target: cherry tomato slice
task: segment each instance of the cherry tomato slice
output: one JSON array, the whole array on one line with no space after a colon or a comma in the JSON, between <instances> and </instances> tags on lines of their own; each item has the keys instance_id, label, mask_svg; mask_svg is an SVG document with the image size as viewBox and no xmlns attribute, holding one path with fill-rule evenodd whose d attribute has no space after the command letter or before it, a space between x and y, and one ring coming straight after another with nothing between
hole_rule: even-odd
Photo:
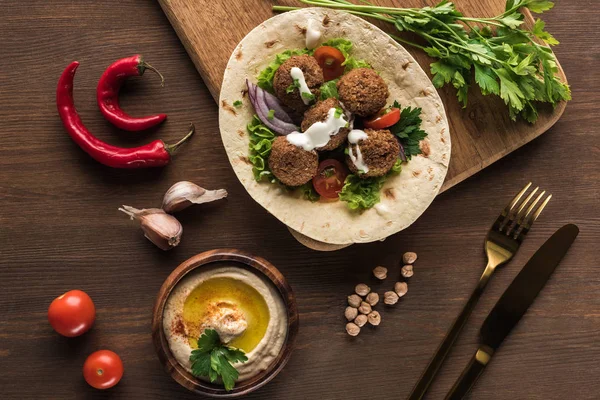
<instances>
[{"instance_id":1,"label":"cherry tomato slice","mask_svg":"<svg viewBox=\"0 0 600 400\"><path fill-rule=\"evenodd\" d=\"M391 108L388 112L382 115L378 115L371 119L365 120L363 122L365 128L376 129L383 129L392 126L397 123L400 119L401 114L400 109L396 108Z\"/></svg>"},{"instance_id":2,"label":"cherry tomato slice","mask_svg":"<svg viewBox=\"0 0 600 400\"><path fill-rule=\"evenodd\" d=\"M49 322L56 332L67 337L75 337L81 335L89 330L94 323L96 311L94 303L88 294L80 290L71 290L53 300L48 309L48 318Z\"/></svg>"},{"instance_id":3,"label":"cherry tomato slice","mask_svg":"<svg viewBox=\"0 0 600 400\"><path fill-rule=\"evenodd\" d=\"M337 199L339 193L342 189L346 178L349 172L346 166L337 160L333 159L326 159L319 164L317 174L312 181L314 187L318 194L327 199Z\"/></svg>"},{"instance_id":4,"label":"cherry tomato slice","mask_svg":"<svg viewBox=\"0 0 600 400\"><path fill-rule=\"evenodd\" d=\"M343 75L345 67L341 64L346 60L341 51L333 47L327 46L321 46L316 49L313 55L322 69L325 81L329 81L337 78Z\"/></svg>"},{"instance_id":5,"label":"cherry tomato slice","mask_svg":"<svg viewBox=\"0 0 600 400\"><path fill-rule=\"evenodd\" d=\"M84 378L89 385L97 389L107 389L116 385L122 378L124 369L120 357L115 353L109 350L100 350L89 355L84 364L83 369Z\"/></svg>"}]
</instances>

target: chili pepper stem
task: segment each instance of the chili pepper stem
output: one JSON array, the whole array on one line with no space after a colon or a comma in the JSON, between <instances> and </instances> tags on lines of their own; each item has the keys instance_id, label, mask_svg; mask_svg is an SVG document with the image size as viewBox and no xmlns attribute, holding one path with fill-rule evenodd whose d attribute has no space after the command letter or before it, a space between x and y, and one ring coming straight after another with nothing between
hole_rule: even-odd
<instances>
[{"instance_id":1,"label":"chili pepper stem","mask_svg":"<svg viewBox=\"0 0 600 400\"><path fill-rule=\"evenodd\" d=\"M191 124L190 125L190 131L180 140L177 143L173 144L165 144L165 149L170 155L174 155L181 146L193 135L195 131L195 127L193 123Z\"/></svg>"},{"instance_id":2,"label":"chili pepper stem","mask_svg":"<svg viewBox=\"0 0 600 400\"><path fill-rule=\"evenodd\" d=\"M164 87L164 83L165 81L164 77L157 69L146 62L145 61L141 61L139 64L139 68L141 68L143 72L143 70L148 69L152 71L158 75L160 77L161 81L161 87Z\"/></svg>"}]
</instances>

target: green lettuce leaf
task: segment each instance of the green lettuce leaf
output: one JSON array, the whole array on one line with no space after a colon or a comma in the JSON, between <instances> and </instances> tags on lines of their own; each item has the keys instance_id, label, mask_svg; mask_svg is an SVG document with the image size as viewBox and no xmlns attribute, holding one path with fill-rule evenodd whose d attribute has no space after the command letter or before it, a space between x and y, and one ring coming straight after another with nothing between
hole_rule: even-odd
<instances>
[{"instance_id":1,"label":"green lettuce leaf","mask_svg":"<svg viewBox=\"0 0 600 400\"><path fill-rule=\"evenodd\" d=\"M274 178L268 167L267 160L272 148L272 144L275 139L275 134L261 122L257 115L254 115L252 121L246 126L250 137L249 150L249 159L253 167L252 168L253 174L256 181L269 180L273 180Z\"/></svg>"},{"instance_id":2,"label":"green lettuce leaf","mask_svg":"<svg viewBox=\"0 0 600 400\"><path fill-rule=\"evenodd\" d=\"M309 181L309 182L299 187L299 188L302 192L303 196L304 199L313 202L319 201L320 197L320 196L315 190L311 181Z\"/></svg>"},{"instance_id":3,"label":"green lettuce leaf","mask_svg":"<svg viewBox=\"0 0 600 400\"><path fill-rule=\"evenodd\" d=\"M337 89L337 83L339 79L335 79L325 82L320 88L320 100L325 100L329 98L334 98L338 99L339 97Z\"/></svg>"},{"instance_id":4,"label":"green lettuce leaf","mask_svg":"<svg viewBox=\"0 0 600 400\"><path fill-rule=\"evenodd\" d=\"M348 209L355 210L365 210L371 208L380 202L380 193L385 182L389 176L399 174L401 171L402 160L398 159L390 171L385 176L368 178L363 179L353 174L348 175L342 190L339 194L339 200L347 202Z\"/></svg>"},{"instance_id":5,"label":"green lettuce leaf","mask_svg":"<svg viewBox=\"0 0 600 400\"><path fill-rule=\"evenodd\" d=\"M352 42L348 40L341 38L334 38L322 43L322 46L328 46L336 48L344 55L345 59L344 64L341 64L345 66L345 71L346 73L353 69L358 68L371 68L370 64L364 60L355 58L351 55L353 46Z\"/></svg>"}]
</instances>

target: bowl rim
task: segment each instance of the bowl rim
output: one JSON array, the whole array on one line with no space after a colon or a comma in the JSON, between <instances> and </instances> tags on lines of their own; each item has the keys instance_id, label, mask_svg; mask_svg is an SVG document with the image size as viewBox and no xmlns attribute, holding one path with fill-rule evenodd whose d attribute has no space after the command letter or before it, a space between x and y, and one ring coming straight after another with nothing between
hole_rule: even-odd
<instances>
[{"instance_id":1,"label":"bowl rim","mask_svg":"<svg viewBox=\"0 0 600 400\"><path fill-rule=\"evenodd\" d=\"M242 396L258 389L270 381L284 368L292 354L299 327L299 321L295 296L292 289L285 278L277 268L266 260L245 251L234 249L224 248L205 251L186 260L173 270L165 280L158 293L153 310L152 327L152 336L154 347L161 362L166 370L174 380L184 387L194 392L212 397L231 398ZM228 392L222 387L197 379L181 366L172 354L163 329L163 313L167 299L174 288L182 278L195 269L212 264L229 263L243 264L246 269L257 271L275 286L285 304L288 318L288 324L286 338L280 353L267 369L253 377L241 382Z\"/></svg>"}]
</instances>

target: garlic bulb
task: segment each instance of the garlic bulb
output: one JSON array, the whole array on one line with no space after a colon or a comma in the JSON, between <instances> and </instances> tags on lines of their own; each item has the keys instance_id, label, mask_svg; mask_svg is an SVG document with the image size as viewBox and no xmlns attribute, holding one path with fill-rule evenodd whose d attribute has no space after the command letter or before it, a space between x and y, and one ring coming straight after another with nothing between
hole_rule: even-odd
<instances>
[{"instance_id":1,"label":"garlic bulb","mask_svg":"<svg viewBox=\"0 0 600 400\"><path fill-rule=\"evenodd\" d=\"M207 190L189 181L181 181L176 183L165 193L162 205L162 209L168 213L180 211L194 204L198 204L210 202L224 198L227 196L227 191L222 189L216 190Z\"/></svg>"},{"instance_id":2,"label":"garlic bulb","mask_svg":"<svg viewBox=\"0 0 600 400\"><path fill-rule=\"evenodd\" d=\"M148 209L138 209L124 205L119 210L129 215L132 220L138 220L144 233L146 238L163 250L168 250L178 245L182 235L183 228L179 221L174 217L166 213L161 209L152 208Z\"/></svg>"}]
</instances>

